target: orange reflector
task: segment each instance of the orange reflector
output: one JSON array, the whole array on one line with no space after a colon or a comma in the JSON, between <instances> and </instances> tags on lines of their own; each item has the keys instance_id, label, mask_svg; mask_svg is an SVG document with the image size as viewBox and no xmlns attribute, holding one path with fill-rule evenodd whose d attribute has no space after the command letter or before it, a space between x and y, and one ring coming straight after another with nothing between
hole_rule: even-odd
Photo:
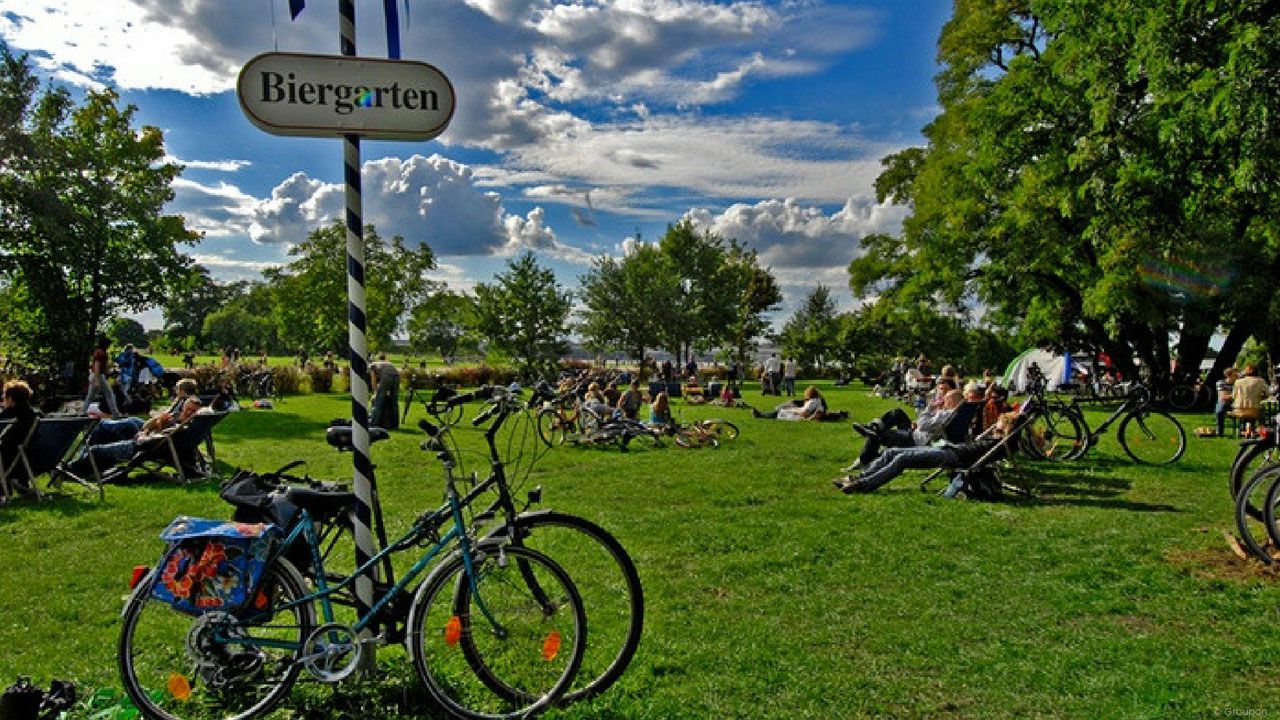
<instances>
[{"instance_id":1,"label":"orange reflector","mask_svg":"<svg viewBox=\"0 0 1280 720\"><path fill-rule=\"evenodd\" d=\"M138 565L133 567L129 586L131 590L135 588L140 581L145 577L149 568L144 565Z\"/></svg>"},{"instance_id":2,"label":"orange reflector","mask_svg":"<svg viewBox=\"0 0 1280 720\"><path fill-rule=\"evenodd\" d=\"M452 616L446 623L444 631L444 638L447 645L452 646L456 645L460 640L462 632L461 620L456 616Z\"/></svg>"},{"instance_id":3,"label":"orange reflector","mask_svg":"<svg viewBox=\"0 0 1280 720\"><path fill-rule=\"evenodd\" d=\"M551 631L544 640L542 652L542 659L545 661L551 661L557 656L561 648L562 641L561 634L557 631Z\"/></svg>"},{"instance_id":4,"label":"orange reflector","mask_svg":"<svg viewBox=\"0 0 1280 720\"><path fill-rule=\"evenodd\" d=\"M263 592L259 591L254 599L254 607L260 610L266 608L269 602L267 595Z\"/></svg>"},{"instance_id":5,"label":"orange reflector","mask_svg":"<svg viewBox=\"0 0 1280 720\"><path fill-rule=\"evenodd\" d=\"M171 696L180 701L184 702L190 699L192 691L189 681L182 675L178 673L173 673L168 677L167 688Z\"/></svg>"}]
</instances>

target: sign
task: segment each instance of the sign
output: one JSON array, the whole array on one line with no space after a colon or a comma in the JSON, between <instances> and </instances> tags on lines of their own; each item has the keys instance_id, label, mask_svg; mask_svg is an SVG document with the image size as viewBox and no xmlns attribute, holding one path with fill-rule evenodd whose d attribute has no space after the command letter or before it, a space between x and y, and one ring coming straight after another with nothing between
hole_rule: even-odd
<instances>
[{"instance_id":1,"label":"sign","mask_svg":"<svg viewBox=\"0 0 1280 720\"><path fill-rule=\"evenodd\" d=\"M241 71L237 83L237 93L242 110L252 123L268 133L291 136L331 137L353 134L372 139L395 140L427 140L440 135L448 125L455 108L455 93L447 77L431 64L413 61L288 53L265 53L250 60Z\"/></svg>"}]
</instances>

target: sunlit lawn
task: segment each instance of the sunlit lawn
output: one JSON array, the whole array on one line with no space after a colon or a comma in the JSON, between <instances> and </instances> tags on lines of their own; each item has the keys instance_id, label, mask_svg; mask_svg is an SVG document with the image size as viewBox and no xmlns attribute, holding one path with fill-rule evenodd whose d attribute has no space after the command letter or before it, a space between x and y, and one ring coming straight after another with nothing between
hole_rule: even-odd
<instances>
[{"instance_id":1,"label":"sunlit lawn","mask_svg":"<svg viewBox=\"0 0 1280 720\"><path fill-rule=\"evenodd\" d=\"M1112 435L1083 462L1051 466L1025 463L1009 477L1034 489L1037 498L989 504L947 500L919 493L915 473L870 496L843 497L828 482L857 450L849 425L753 421L747 411L676 405L685 420L719 414L741 425L742 437L716 450L632 451L563 447L544 455L529 482L544 485L546 505L587 516L614 531L630 549L643 575L648 605L644 642L628 675L603 698L558 712L571 718L1118 717L1186 717L1275 708L1280 652L1280 586L1227 552L1221 531L1231 526L1225 476L1235 443L1191 438L1187 456L1173 468L1139 468L1126 461ZM0 509L0 677L71 678L88 687L118 686L114 656L121 601L132 566L155 561L163 547L156 534L176 515L226 516L214 484L186 487L148 481L108 489L105 504L74 495L42 503L24 500ZM349 478L351 458L328 449L319 432L329 419L348 414L348 399L336 395L287 398L276 410L236 413L217 428L223 471L239 465L267 470L295 458L305 459L316 477ZM303 687L292 705L308 716L390 717L423 712L420 690L400 649L382 650L383 675L372 686ZM373 450L388 520L394 532L442 497L438 463L418 449L418 432L403 428ZM863 419L892 405L857 387L828 389L832 405ZM747 399L763 409L777 402L750 391ZM1187 430L1208 422L1207 416L1186 416Z\"/></svg>"}]
</instances>

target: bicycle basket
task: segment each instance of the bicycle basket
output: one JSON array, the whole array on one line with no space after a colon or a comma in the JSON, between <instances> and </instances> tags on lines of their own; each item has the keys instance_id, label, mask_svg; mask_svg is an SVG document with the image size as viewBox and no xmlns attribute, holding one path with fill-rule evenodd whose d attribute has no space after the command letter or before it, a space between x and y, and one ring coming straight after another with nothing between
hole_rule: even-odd
<instances>
[{"instance_id":1,"label":"bicycle basket","mask_svg":"<svg viewBox=\"0 0 1280 720\"><path fill-rule=\"evenodd\" d=\"M238 523L181 516L173 521L160 535L169 545L157 566L159 577L152 590L152 596L186 614L199 615L214 611L234 611L244 606L256 588L265 568L265 562L282 534L275 525Z\"/></svg>"}]
</instances>

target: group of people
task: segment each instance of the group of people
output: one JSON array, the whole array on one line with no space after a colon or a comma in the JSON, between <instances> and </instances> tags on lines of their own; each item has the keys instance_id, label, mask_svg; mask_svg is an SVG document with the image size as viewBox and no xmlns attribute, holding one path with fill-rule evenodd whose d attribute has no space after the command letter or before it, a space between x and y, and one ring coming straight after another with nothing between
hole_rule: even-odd
<instances>
[{"instance_id":1,"label":"group of people","mask_svg":"<svg viewBox=\"0 0 1280 720\"><path fill-rule=\"evenodd\" d=\"M1267 398L1269 391L1267 384L1259 375L1256 364L1245 364L1242 378L1235 367L1228 368L1215 386L1217 397L1214 411L1216 431L1218 437L1224 436L1225 420L1228 416L1234 416L1238 422L1246 423L1242 434L1246 437L1251 437L1255 430L1253 426L1261 418L1262 404Z\"/></svg>"},{"instance_id":2,"label":"group of people","mask_svg":"<svg viewBox=\"0 0 1280 720\"><path fill-rule=\"evenodd\" d=\"M794 358L785 358L780 360L775 351L763 363L760 373L760 379L763 394L767 395L771 394L780 396L785 394L790 397L795 397L795 383L797 375L797 364Z\"/></svg>"}]
</instances>

